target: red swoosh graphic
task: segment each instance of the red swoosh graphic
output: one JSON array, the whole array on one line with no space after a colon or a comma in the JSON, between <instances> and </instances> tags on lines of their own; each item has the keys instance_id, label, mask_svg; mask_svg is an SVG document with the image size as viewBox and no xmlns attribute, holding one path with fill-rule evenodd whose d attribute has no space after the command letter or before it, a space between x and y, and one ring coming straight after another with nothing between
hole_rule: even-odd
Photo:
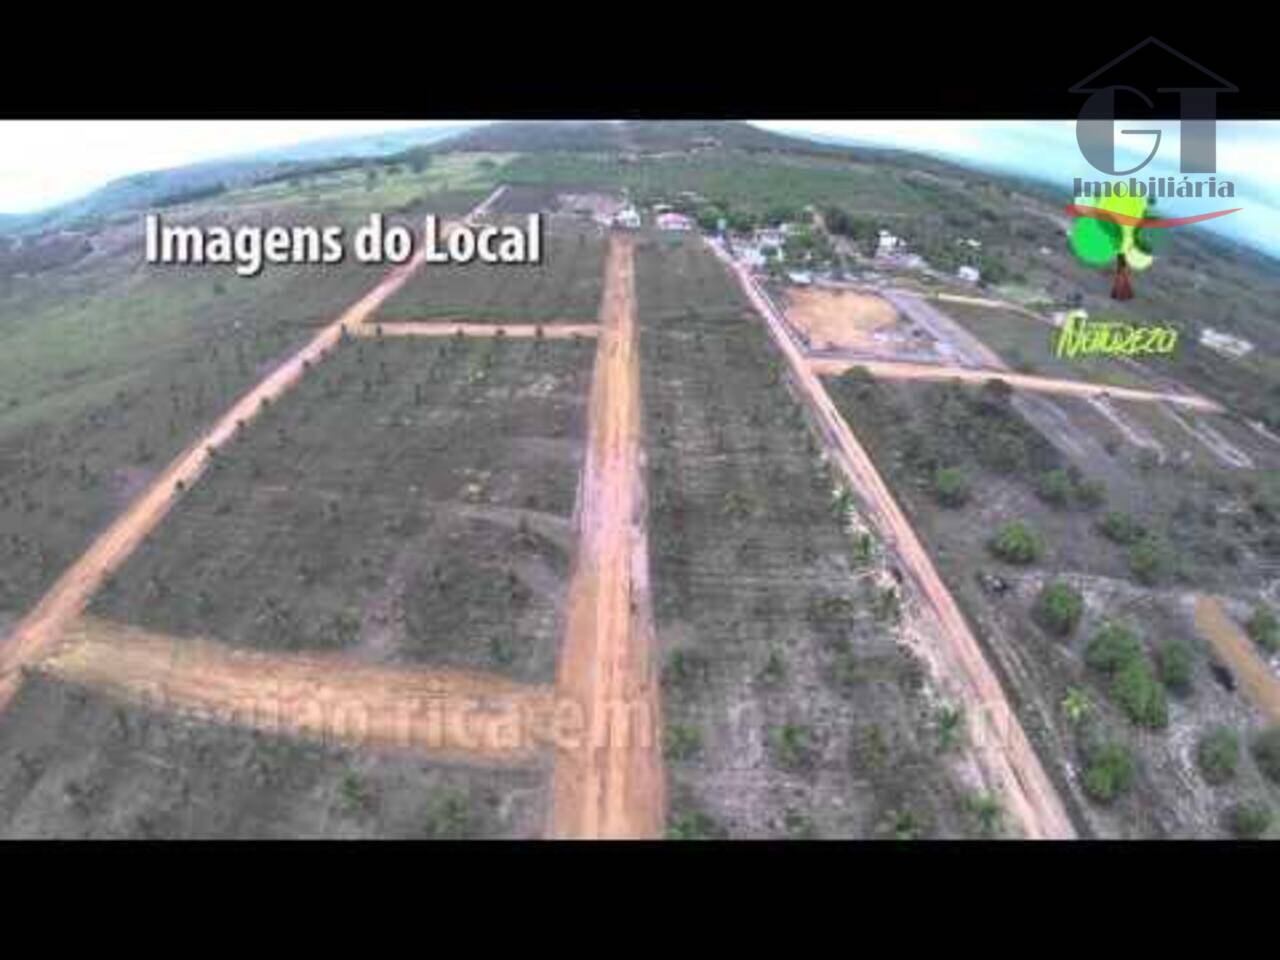
<instances>
[{"instance_id":1,"label":"red swoosh graphic","mask_svg":"<svg viewBox=\"0 0 1280 960\"><path fill-rule=\"evenodd\" d=\"M1185 217L1173 218L1145 218L1132 216L1088 206L1071 204L1066 206L1066 212L1071 215L1088 217L1130 226L1150 228L1163 228L1190 224L1216 218L1236 212L1244 208L1234 208Z\"/></svg>"}]
</instances>

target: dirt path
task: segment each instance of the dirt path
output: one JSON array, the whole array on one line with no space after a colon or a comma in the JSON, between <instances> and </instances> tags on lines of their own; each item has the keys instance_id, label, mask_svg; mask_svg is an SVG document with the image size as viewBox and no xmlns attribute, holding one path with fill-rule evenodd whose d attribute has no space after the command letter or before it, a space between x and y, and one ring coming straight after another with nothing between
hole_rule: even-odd
<instances>
[{"instance_id":1,"label":"dirt path","mask_svg":"<svg viewBox=\"0 0 1280 960\"><path fill-rule=\"evenodd\" d=\"M518 338L570 339L576 337L595 337L599 331L598 325L590 323L554 323L542 324L520 323L444 323L407 321L409 322L367 323L356 329L356 333L364 337L393 336L450 337L460 333L469 337L504 336Z\"/></svg>"},{"instance_id":2,"label":"dirt path","mask_svg":"<svg viewBox=\"0 0 1280 960\"><path fill-rule=\"evenodd\" d=\"M1211 645L1240 684L1247 699L1262 711L1271 722L1280 722L1280 681L1259 654L1252 641L1227 613L1217 598L1205 595L1198 595L1195 602L1194 619L1197 630Z\"/></svg>"},{"instance_id":3,"label":"dirt path","mask_svg":"<svg viewBox=\"0 0 1280 960\"><path fill-rule=\"evenodd\" d=\"M500 764L528 762L549 746L554 732L554 691L548 686L527 685L474 671L375 666L340 655L284 655L237 649L198 638L164 636L133 627L82 617L66 629L66 644L30 668L148 707L273 732L361 747L378 747L411 751L441 759Z\"/></svg>"},{"instance_id":4,"label":"dirt path","mask_svg":"<svg viewBox=\"0 0 1280 960\"><path fill-rule=\"evenodd\" d=\"M998 378L1016 388L1068 395L1152 402L1160 401L1208 412L1222 412L1222 407L1213 401L1195 394L1154 391L1073 380L1010 372L1002 370L978 369L903 361L851 360L818 358L807 361L814 372L823 375L838 375L858 365L876 377L929 380L959 380L971 382L982 382Z\"/></svg>"},{"instance_id":5,"label":"dirt path","mask_svg":"<svg viewBox=\"0 0 1280 960\"><path fill-rule=\"evenodd\" d=\"M16 625L0 651L0 711L5 707L17 685L13 675L21 665L44 655L57 642L64 628L77 618L111 571L117 569L167 514L177 500L176 485L180 482L188 488L200 477L208 463L208 447L217 447L234 436L238 423L251 421L265 401L275 401L301 378L309 366L317 363L340 340L344 328L355 329L404 283L424 261L421 249L410 262L391 270L374 289L318 333L307 344L243 396L201 437L183 451L59 578L34 608ZM492 196L476 210L484 209L492 200Z\"/></svg>"},{"instance_id":6,"label":"dirt path","mask_svg":"<svg viewBox=\"0 0 1280 960\"><path fill-rule=\"evenodd\" d=\"M995 370L1007 370L1007 365L999 355L964 327L924 298L908 290L891 288L883 291L883 296L903 314L928 331L940 346L944 345L956 354L961 363L978 367L985 367Z\"/></svg>"},{"instance_id":7,"label":"dirt path","mask_svg":"<svg viewBox=\"0 0 1280 960\"><path fill-rule=\"evenodd\" d=\"M937 626L928 638L947 680L956 683L984 771L999 791L1011 817L1029 838L1073 838L1076 834L1064 805L1021 726L976 639L918 537L867 454L833 404L814 369L785 332L784 321L769 304L745 270L715 250L736 274L743 288L763 317L790 367L793 380L817 423L825 445L862 499L873 524L899 560Z\"/></svg>"},{"instance_id":8,"label":"dirt path","mask_svg":"<svg viewBox=\"0 0 1280 960\"><path fill-rule=\"evenodd\" d=\"M633 240L614 233L608 253L599 342L589 406L588 444L580 491L578 515L579 540L569 590L566 632L558 676L558 697L581 706L587 735L579 749L558 751L554 771L549 835L558 838L650 838L662 835L665 805L654 632L650 605L640 429L639 348L635 317Z\"/></svg>"}]
</instances>

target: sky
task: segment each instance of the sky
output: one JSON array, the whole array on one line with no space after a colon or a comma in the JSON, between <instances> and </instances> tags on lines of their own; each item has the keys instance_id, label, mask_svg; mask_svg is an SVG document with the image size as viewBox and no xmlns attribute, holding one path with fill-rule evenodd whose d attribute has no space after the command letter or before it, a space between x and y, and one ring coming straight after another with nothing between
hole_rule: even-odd
<instances>
[{"instance_id":1,"label":"sky","mask_svg":"<svg viewBox=\"0 0 1280 960\"><path fill-rule=\"evenodd\" d=\"M191 121L171 120L130 121L107 120L99 121L0 121L0 213L26 213L76 198L122 176L333 137L372 134L401 129L454 125L446 122L356 120L334 121L288 121L268 120Z\"/></svg>"},{"instance_id":2,"label":"sky","mask_svg":"<svg viewBox=\"0 0 1280 960\"><path fill-rule=\"evenodd\" d=\"M0 213L30 212L80 196L118 177L321 139L419 127L456 125L459 121L181 121L0 121ZM1074 121L754 121L759 126L787 133L816 133L927 153L975 167L1030 176L1062 185L1065 200L1074 178L1103 179L1084 159L1075 141ZM1203 225L1280 256L1280 122L1223 121L1218 124L1218 177L1235 181L1236 196L1229 206L1242 206L1242 211ZM1139 173L1140 177L1178 175L1178 122L1141 121L1136 127L1163 129L1159 155ZM1140 161L1150 149L1150 137L1116 134L1117 157ZM1223 204L1204 198L1160 203L1163 215L1177 216L1217 209ZM1135 123L1117 122L1117 131Z\"/></svg>"}]
</instances>

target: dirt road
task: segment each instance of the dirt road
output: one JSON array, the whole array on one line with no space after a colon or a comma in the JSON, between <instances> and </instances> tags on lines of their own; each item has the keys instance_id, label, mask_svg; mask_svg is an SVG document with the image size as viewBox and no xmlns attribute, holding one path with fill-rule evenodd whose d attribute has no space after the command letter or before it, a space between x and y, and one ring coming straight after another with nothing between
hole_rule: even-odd
<instances>
[{"instance_id":1,"label":"dirt road","mask_svg":"<svg viewBox=\"0 0 1280 960\"><path fill-rule=\"evenodd\" d=\"M1031 838L1075 838L1075 830L1056 789L1025 734L981 648L924 547L871 460L833 404L814 368L786 334L784 323L744 269L715 250L737 276L743 288L765 320L773 338L789 364L793 381L814 417L828 451L858 493L876 529L896 555L938 628L928 638L936 648L934 660L944 669L946 679L956 684L985 773L999 791L1012 820Z\"/></svg>"},{"instance_id":2,"label":"dirt road","mask_svg":"<svg viewBox=\"0 0 1280 960\"><path fill-rule=\"evenodd\" d=\"M635 315L633 240L614 233L609 248L593 382L589 404L589 427L577 516L579 538L569 590L566 635L561 654L557 688L559 700L583 705L587 735L580 749L558 750L554 770L549 835L558 838L649 838L661 836L664 821L665 785L661 754L658 682L648 580L647 538L640 433L639 346Z\"/></svg>"},{"instance_id":3,"label":"dirt road","mask_svg":"<svg viewBox=\"0 0 1280 960\"><path fill-rule=\"evenodd\" d=\"M374 289L318 333L307 344L243 396L201 437L183 451L59 578L34 608L16 625L0 651L0 711L5 707L17 685L12 675L22 665L44 655L58 640L61 633L80 613L108 575L124 561L167 514L177 500L176 487L179 483L188 488L201 476L209 461L208 448L215 448L234 436L238 423L251 421L265 402L275 401L301 378L341 338L344 328L355 329L404 283L424 261L420 250L411 261L390 271ZM493 201L491 196L478 210Z\"/></svg>"},{"instance_id":4,"label":"dirt road","mask_svg":"<svg viewBox=\"0 0 1280 960\"><path fill-rule=\"evenodd\" d=\"M1195 601L1194 619L1197 630L1212 646L1240 685L1246 698L1263 712L1270 722L1280 722L1280 681L1259 654L1257 648L1241 628L1227 613L1217 598L1200 594Z\"/></svg>"},{"instance_id":5,"label":"dirt road","mask_svg":"<svg viewBox=\"0 0 1280 960\"><path fill-rule=\"evenodd\" d=\"M1154 391L996 370L978 369L904 361L852 360L817 358L808 361L812 370L821 375L840 375L855 366L860 366L876 377L927 380L958 380L981 383L994 378L1002 379L1014 388L1067 395L1153 402L1161 401L1211 413L1222 412L1223 408L1216 402L1195 394Z\"/></svg>"},{"instance_id":6,"label":"dirt road","mask_svg":"<svg viewBox=\"0 0 1280 960\"><path fill-rule=\"evenodd\" d=\"M149 707L267 731L355 746L401 749L438 758L502 764L529 762L548 747L555 732L554 691L548 686L525 685L488 674L460 670L385 667L356 662L341 655L283 655L236 649L198 638L164 636L133 627L83 617L66 628L66 644L30 668Z\"/></svg>"},{"instance_id":7,"label":"dirt road","mask_svg":"<svg viewBox=\"0 0 1280 960\"><path fill-rule=\"evenodd\" d=\"M364 337L389 336L452 337L460 332L466 337L488 337L503 336L517 338L571 339L575 337L595 337L599 331L598 325L589 323L554 323L542 324L520 323L444 323L411 321L376 324L366 322L354 331Z\"/></svg>"}]
</instances>

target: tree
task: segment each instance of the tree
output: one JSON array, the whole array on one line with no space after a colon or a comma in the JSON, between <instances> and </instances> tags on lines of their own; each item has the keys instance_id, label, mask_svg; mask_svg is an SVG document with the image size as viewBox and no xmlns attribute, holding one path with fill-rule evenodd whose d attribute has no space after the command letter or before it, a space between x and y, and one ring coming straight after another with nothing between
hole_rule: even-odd
<instances>
[{"instance_id":1,"label":"tree","mask_svg":"<svg viewBox=\"0 0 1280 960\"><path fill-rule=\"evenodd\" d=\"M968 501L970 494L970 486L967 478L959 468L953 467L937 468L934 474L933 481L933 492L938 501L944 506L953 507L960 507Z\"/></svg>"},{"instance_id":2,"label":"tree","mask_svg":"<svg viewBox=\"0 0 1280 960\"><path fill-rule=\"evenodd\" d=\"M1192 656L1190 647L1182 640L1169 640L1161 647L1158 654L1158 661L1160 676L1167 688L1177 694L1186 694L1191 688Z\"/></svg>"},{"instance_id":3,"label":"tree","mask_svg":"<svg viewBox=\"0 0 1280 960\"><path fill-rule=\"evenodd\" d=\"M1206 782L1212 785L1221 785L1233 779L1236 775L1240 752L1239 738L1235 731L1223 726L1217 726L1205 732L1198 742L1196 752L1197 764Z\"/></svg>"},{"instance_id":4,"label":"tree","mask_svg":"<svg viewBox=\"0 0 1280 960\"><path fill-rule=\"evenodd\" d=\"M1022 565L1030 564L1039 557L1041 550L1039 539L1032 529L1020 521L1011 521L1000 527L995 536L988 544L989 550L997 557L1007 562Z\"/></svg>"},{"instance_id":5,"label":"tree","mask_svg":"<svg viewBox=\"0 0 1280 960\"><path fill-rule=\"evenodd\" d=\"M1060 468L1049 471L1042 475L1037 485L1037 493L1041 499L1055 506L1063 507L1067 505L1072 498L1073 490L1073 484L1068 472Z\"/></svg>"},{"instance_id":6,"label":"tree","mask_svg":"<svg viewBox=\"0 0 1280 960\"><path fill-rule=\"evenodd\" d=\"M1164 689L1156 680L1150 664L1145 657L1131 659L1122 666L1112 680L1111 695L1134 723L1152 729L1163 729L1168 723L1167 701Z\"/></svg>"},{"instance_id":7,"label":"tree","mask_svg":"<svg viewBox=\"0 0 1280 960\"><path fill-rule=\"evenodd\" d=\"M1114 676L1131 661L1140 660L1143 654L1141 643L1132 631L1121 625L1106 621L1090 641L1085 652L1085 661L1088 666L1109 676Z\"/></svg>"},{"instance_id":8,"label":"tree","mask_svg":"<svg viewBox=\"0 0 1280 960\"><path fill-rule=\"evenodd\" d=\"M1172 562L1165 544L1155 536L1147 535L1130 548L1128 559L1130 571L1138 582L1148 586L1154 584L1164 576Z\"/></svg>"},{"instance_id":9,"label":"tree","mask_svg":"<svg viewBox=\"0 0 1280 960\"><path fill-rule=\"evenodd\" d=\"M1085 791L1094 801L1108 805L1129 789L1134 777L1135 765L1131 749L1125 744L1112 740L1106 740L1090 747L1086 756L1086 764L1082 779Z\"/></svg>"},{"instance_id":10,"label":"tree","mask_svg":"<svg viewBox=\"0 0 1280 960\"><path fill-rule=\"evenodd\" d=\"M1035 621L1052 634L1065 637L1074 631L1082 616L1084 607L1083 598L1079 591L1062 581L1054 581L1045 585L1041 590L1034 604L1032 614Z\"/></svg>"},{"instance_id":11,"label":"tree","mask_svg":"<svg viewBox=\"0 0 1280 960\"><path fill-rule=\"evenodd\" d=\"M1108 512L1098 524L1098 531L1108 539L1120 545L1131 545L1139 541L1146 533L1145 526L1133 516L1119 512Z\"/></svg>"}]
</instances>

